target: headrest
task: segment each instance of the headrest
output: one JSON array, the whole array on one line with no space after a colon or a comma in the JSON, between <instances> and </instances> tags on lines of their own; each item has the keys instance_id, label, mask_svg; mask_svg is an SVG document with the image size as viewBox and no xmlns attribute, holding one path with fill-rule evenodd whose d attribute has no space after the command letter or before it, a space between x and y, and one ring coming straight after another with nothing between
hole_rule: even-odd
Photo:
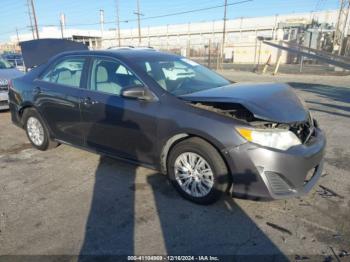
<instances>
[{"instance_id":1,"label":"headrest","mask_svg":"<svg viewBox=\"0 0 350 262\"><path fill-rule=\"evenodd\" d=\"M71 70L65 69L64 69L60 71L59 74L59 79L70 79L72 76L71 72L69 71Z\"/></svg>"},{"instance_id":2,"label":"headrest","mask_svg":"<svg viewBox=\"0 0 350 262\"><path fill-rule=\"evenodd\" d=\"M107 82L108 80L108 73L107 69L103 66L102 65L98 65L97 70L96 78L96 82Z\"/></svg>"}]
</instances>

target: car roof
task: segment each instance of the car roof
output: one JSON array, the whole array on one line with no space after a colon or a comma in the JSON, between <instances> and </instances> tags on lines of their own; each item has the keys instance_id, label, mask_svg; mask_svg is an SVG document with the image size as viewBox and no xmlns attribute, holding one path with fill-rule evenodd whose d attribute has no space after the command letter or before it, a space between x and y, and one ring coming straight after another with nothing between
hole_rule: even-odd
<instances>
[{"instance_id":1,"label":"car roof","mask_svg":"<svg viewBox=\"0 0 350 262\"><path fill-rule=\"evenodd\" d=\"M180 56L169 53L159 51L149 48L117 48L119 49L96 50L69 51L61 53L60 56L73 55L92 55L109 56L119 58L122 60L142 61L146 60L147 61L167 59L176 59L180 58Z\"/></svg>"}]
</instances>

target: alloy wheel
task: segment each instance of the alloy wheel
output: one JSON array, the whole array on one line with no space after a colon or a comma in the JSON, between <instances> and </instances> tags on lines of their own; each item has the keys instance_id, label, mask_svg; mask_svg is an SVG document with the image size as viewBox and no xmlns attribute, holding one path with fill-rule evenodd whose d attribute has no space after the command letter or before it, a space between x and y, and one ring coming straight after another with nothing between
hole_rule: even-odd
<instances>
[{"instance_id":1,"label":"alloy wheel","mask_svg":"<svg viewBox=\"0 0 350 262\"><path fill-rule=\"evenodd\" d=\"M27 123L27 129L28 135L30 139L36 146L40 146L43 144L44 140L44 130L42 125L38 119L32 116L28 118Z\"/></svg>"},{"instance_id":2,"label":"alloy wheel","mask_svg":"<svg viewBox=\"0 0 350 262\"><path fill-rule=\"evenodd\" d=\"M201 156L195 153L191 152L184 152L177 157L175 161L174 168L176 181L185 192L190 195L194 197L203 197L207 195L211 190L214 184L214 177L213 172L210 166L206 160Z\"/></svg>"}]
</instances>

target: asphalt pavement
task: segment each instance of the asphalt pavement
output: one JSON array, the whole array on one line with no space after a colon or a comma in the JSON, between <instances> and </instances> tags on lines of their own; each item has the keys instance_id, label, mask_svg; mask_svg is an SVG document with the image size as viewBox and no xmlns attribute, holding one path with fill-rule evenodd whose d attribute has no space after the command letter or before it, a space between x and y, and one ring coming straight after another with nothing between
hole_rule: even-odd
<instances>
[{"instance_id":1,"label":"asphalt pavement","mask_svg":"<svg viewBox=\"0 0 350 262\"><path fill-rule=\"evenodd\" d=\"M283 75L275 76L226 71L222 73L234 81L274 81L290 83L306 102L326 134L328 142L324 172L317 186L305 197L268 202L235 199L227 196L212 206L202 206L193 204L181 198L169 183L166 177L153 170L128 164L92 153L64 145L45 152L37 151L31 147L23 130L11 124L9 112L0 112L0 255L75 255L102 254L145 255L158 254L181 255L197 255L210 254L214 255L237 254L275 255L281 258L299 258L319 255L324 259L330 258L344 260L350 257L341 257L342 250L350 253L350 78L341 76L311 76Z\"/></svg>"}]
</instances>

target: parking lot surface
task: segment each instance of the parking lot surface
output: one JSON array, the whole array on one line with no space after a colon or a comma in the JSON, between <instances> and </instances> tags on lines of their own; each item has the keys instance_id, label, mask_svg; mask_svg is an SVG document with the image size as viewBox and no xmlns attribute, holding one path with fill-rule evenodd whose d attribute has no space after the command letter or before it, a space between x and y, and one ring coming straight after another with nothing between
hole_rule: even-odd
<instances>
[{"instance_id":1,"label":"parking lot surface","mask_svg":"<svg viewBox=\"0 0 350 262\"><path fill-rule=\"evenodd\" d=\"M166 177L153 170L135 166L65 145L43 152L31 148L24 131L11 124L9 112L0 112L0 255L24 255L135 254L143 255L158 254L184 255L271 254L290 257L320 255L325 258L337 255L340 260L346 259L339 256L342 250L350 251L350 78L339 76L299 76L295 75L263 76L250 73L221 72L234 81L274 81L290 83L305 101L326 134L328 142L324 172L316 187L306 197L269 202L244 200L226 197L212 206L198 206L182 199L168 182Z\"/></svg>"}]
</instances>

